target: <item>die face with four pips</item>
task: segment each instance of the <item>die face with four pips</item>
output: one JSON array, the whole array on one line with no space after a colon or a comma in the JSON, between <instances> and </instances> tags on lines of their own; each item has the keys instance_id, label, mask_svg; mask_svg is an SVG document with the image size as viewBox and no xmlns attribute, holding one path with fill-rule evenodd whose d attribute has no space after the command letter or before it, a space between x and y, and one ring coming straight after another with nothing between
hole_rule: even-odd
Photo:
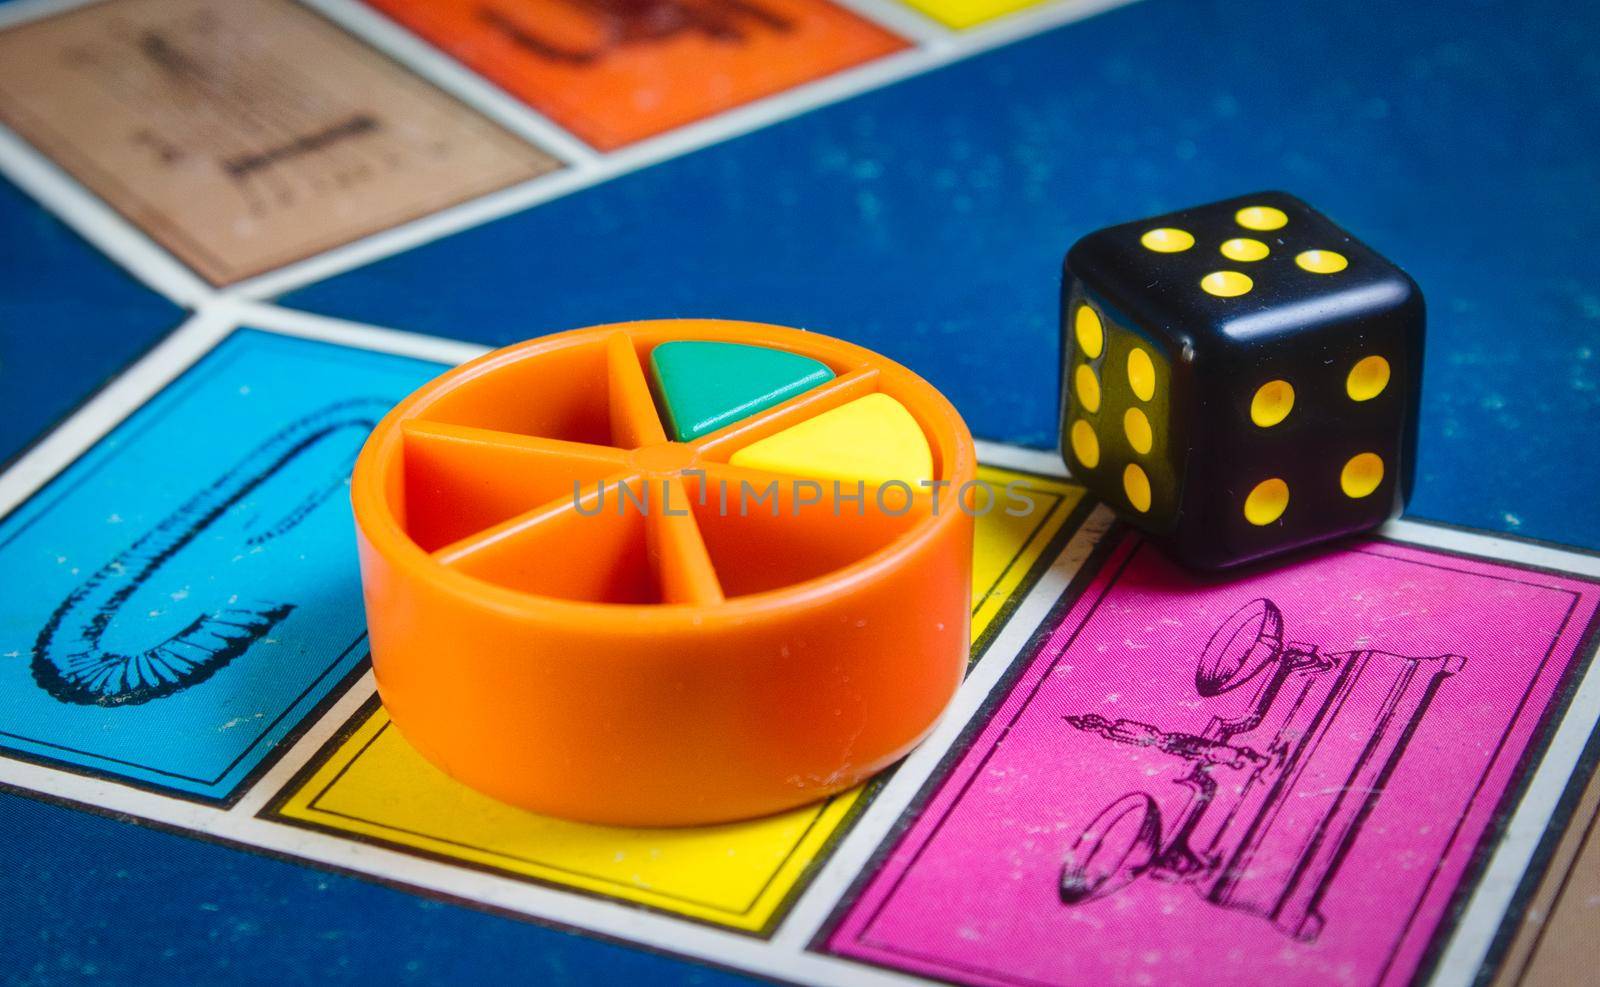
<instances>
[{"instance_id":1,"label":"die face with four pips","mask_svg":"<svg viewBox=\"0 0 1600 987\"><path fill-rule=\"evenodd\" d=\"M1079 240L1066 255L1062 301L1063 455L1075 478L1188 566L1210 569L1229 567L1376 526L1399 512L1411 489L1425 320L1422 293L1404 272L1292 195L1265 192L1100 230Z\"/></svg>"}]
</instances>

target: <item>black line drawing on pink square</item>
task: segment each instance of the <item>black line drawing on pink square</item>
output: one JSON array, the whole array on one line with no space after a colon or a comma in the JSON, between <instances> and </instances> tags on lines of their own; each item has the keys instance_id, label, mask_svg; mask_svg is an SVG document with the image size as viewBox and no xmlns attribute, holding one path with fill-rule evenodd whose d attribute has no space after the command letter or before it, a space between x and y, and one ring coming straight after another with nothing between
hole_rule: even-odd
<instances>
[{"instance_id":1,"label":"black line drawing on pink square","mask_svg":"<svg viewBox=\"0 0 1600 987\"><path fill-rule=\"evenodd\" d=\"M1190 791L1175 819L1166 824L1156 794L1135 790L1111 802L1088 823L1065 854L1058 894L1068 907L1103 898L1142 878L1186 884L1211 905L1261 916L1294 940L1314 942L1324 926L1320 905L1440 688L1468 664L1462 655L1411 657L1368 648L1325 653L1316 645L1284 640L1284 618L1275 602L1260 597L1243 605L1214 631L1197 662L1194 689L1212 719L1201 734L1165 730L1150 724L1089 713L1063 717L1071 727L1119 744L1142 747L1189 762L1191 769L1174 783Z\"/></svg>"}]
</instances>

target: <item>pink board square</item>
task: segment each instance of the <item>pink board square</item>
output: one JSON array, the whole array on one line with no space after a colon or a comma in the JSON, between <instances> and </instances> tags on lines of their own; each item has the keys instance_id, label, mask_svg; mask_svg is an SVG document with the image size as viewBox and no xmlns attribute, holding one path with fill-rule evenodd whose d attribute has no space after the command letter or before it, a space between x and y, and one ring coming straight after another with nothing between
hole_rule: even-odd
<instances>
[{"instance_id":1,"label":"pink board square","mask_svg":"<svg viewBox=\"0 0 1600 987\"><path fill-rule=\"evenodd\" d=\"M1234 579L1195 577L1129 536L1027 657L1018 677L828 938L827 950L909 972L966 983L1008 985L1406 983L1425 965L1482 863L1481 856L1532 770L1540 745L1586 655L1600 588L1579 579L1383 541L1367 542Z\"/></svg>"}]
</instances>

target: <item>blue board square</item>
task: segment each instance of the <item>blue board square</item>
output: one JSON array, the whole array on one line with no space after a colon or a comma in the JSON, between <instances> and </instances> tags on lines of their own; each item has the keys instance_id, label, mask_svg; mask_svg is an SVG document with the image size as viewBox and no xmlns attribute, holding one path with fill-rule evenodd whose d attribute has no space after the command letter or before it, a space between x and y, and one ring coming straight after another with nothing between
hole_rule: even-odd
<instances>
[{"instance_id":1,"label":"blue board square","mask_svg":"<svg viewBox=\"0 0 1600 987\"><path fill-rule=\"evenodd\" d=\"M379 415L442 368L432 363L249 330L238 330L0 524L0 572L29 574L0 594L0 748L206 801L229 799L318 704L366 658L364 624L347 487L353 458Z\"/></svg>"}]
</instances>

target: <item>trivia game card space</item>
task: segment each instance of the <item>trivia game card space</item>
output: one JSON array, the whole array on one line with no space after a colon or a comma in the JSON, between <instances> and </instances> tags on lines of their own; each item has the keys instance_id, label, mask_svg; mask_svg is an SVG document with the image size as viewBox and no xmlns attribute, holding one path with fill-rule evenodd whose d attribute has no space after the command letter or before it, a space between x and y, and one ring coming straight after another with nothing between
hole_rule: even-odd
<instances>
[{"instance_id":1,"label":"trivia game card space","mask_svg":"<svg viewBox=\"0 0 1600 987\"><path fill-rule=\"evenodd\" d=\"M1381 541L1359 543L1233 580L1195 577L1129 536L1072 605L1051 620L1015 682L851 905L827 943L833 952L940 979L983 984L1287 983L1405 984L1424 971L1482 863L1480 858L1530 774L1544 738L1590 652L1599 586L1577 579Z\"/></svg>"},{"instance_id":2,"label":"trivia game card space","mask_svg":"<svg viewBox=\"0 0 1600 987\"><path fill-rule=\"evenodd\" d=\"M0 598L0 751L201 801L229 801L269 759L281 743L367 656L347 483L356 452L383 412L442 368L422 361L245 330L233 334L0 523L0 571L28 576L8 581Z\"/></svg>"},{"instance_id":3,"label":"trivia game card space","mask_svg":"<svg viewBox=\"0 0 1600 987\"><path fill-rule=\"evenodd\" d=\"M367 0L376 7L598 148L610 150L904 48L904 40L827 0L691 0L663 3L621 3L602 0L438 0L425 4L396 0Z\"/></svg>"},{"instance_id":4,"label":"trivia game card space","mask_svg":"<svg viewBox=\"0 0 1600 987\"><path fill-rule=\"evenodd\" d=\"M556 159L520 141L305 8L286 0L110 0L0 32L0 118L178 257L216 285L232 282L553 169Z\"/></svg>"}]
</instances>

